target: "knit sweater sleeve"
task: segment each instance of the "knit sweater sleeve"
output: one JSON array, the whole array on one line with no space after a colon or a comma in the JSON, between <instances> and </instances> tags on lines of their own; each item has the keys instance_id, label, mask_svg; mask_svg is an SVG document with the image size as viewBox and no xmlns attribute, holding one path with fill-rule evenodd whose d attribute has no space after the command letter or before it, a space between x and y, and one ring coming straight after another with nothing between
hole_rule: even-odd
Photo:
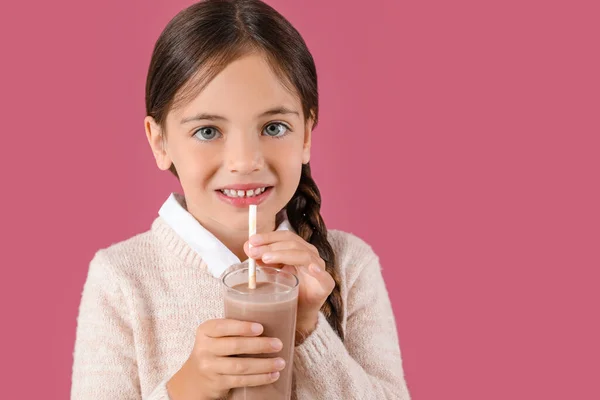
<instances>
[{"instance_id":1,"label":"knit sweater sleeve","mask_svg":"<svg viewBox=\"0 0 600 400\"><path fill-rule=\"evenodd\" d=\"M129 312L124 296L123 290L114 272L102 256L102 252L98 252L90 264L87 278L84 286L78 314L72 375L71 400L94 399L98 400L127 399L142 399L136 361L135 347ZM164 380L146 400L169 400Z\"/></svg>"},{"instance_id":2,"label":"knit sweater sleeve","mask_svg":"<svg viewBox=\"0 0 600 400\"><path fill-rule=\"evenodd\" d=\"M385 399L404 400L410 399L404 375L399 344L394 316L378 258L370 249L365 256L356 262L362 264L362 268L348 292L347 303L347 322L345 330L345 342L341 341L329 324L323 314L320 314L315 331L299 346L295 348L294 366L297 400L315 399L346 400L381 400Z\"/></svg>"}]
</instances>

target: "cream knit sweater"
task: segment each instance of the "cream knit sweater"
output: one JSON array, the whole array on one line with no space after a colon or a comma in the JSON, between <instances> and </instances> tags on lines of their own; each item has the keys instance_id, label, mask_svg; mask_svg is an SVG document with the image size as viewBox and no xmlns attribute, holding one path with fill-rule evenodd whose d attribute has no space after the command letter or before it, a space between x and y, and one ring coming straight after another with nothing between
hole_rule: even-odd
<instances>
[{"instance_id":1,"label":"cream knit sweater","mask_svg":"<svg viewBox=\"0 0 600 400\"><path fill-rule=\"evenodd\" d=\"M223 318L222 290L220 282L208 272L200 256L159 216L149 231L99 251L91 261L80 304L76 336L71 394L71 400L103 400L130 399L169 400L165 384L191 354L197 326L207 319ZM395 322L378 258L367 244L355 236L339 231L329 231L329 238L338 259L345 316L343 323L346 341L342 342L321 314L316 329L295 351L294 362L295 397L299 400L381 400L385 399L408 400L409 395L405 381Z\"/></svg>"}]
</instances>

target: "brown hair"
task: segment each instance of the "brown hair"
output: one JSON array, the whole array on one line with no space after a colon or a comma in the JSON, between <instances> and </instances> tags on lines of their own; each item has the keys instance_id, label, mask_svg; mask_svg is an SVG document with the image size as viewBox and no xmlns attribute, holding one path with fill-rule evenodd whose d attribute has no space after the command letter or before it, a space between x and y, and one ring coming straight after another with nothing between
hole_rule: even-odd
<instances>
[{"instance_id":1,"label":"brown hair","mask_svg":"<svg viewBox=\"0 0 600 400\"><path fill-rule=\"evenodd\" d=\"M188 101L232 61L247 53L258 52L264 56L287 89L296 92L301 101L305 120L312 119L315 126L318 118L318 96L316 68L312 56L300 34L285 18L270 6L258 0L207 0L194 4L177 14L168 24L157 41L153 52L146 83L146 113L164 128L167 112ZM285 208L290 223L299 236L317 248L336 284L321 310L332 327L343 340L344 336L342 327L343 307L334 251L327 238L327 229L320 213L321 199L319 190L311 175L309 164L303 164L299 187ZM177 177L177 172L173 164L170 169Z\"/></svg>"}]
</instances>

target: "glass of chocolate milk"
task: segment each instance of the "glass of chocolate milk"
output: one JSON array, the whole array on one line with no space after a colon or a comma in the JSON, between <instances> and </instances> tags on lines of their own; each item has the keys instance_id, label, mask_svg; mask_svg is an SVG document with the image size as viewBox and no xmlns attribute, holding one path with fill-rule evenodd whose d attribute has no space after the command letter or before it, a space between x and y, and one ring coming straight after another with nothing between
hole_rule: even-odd
<instances>
[{"instance_id":1,"label":"glass of chocolate milk","mask_svg":"<svg viewBox=\"0 0 600 400\"><path fill-rule=\"evenodd\" d=\"M282 350L276 353L251 355L245 357L258 358L271 358L280 357L285 360L286 366L280 373L279 379L272 384L254 387L236 388L231 390L229 400L290 400L292 388L293 357L295 336L298 290L298 279L294 274L271 267L256 267L256 289L250 289L248 283L248 267L236 266L223 277L225 318L260 323L265 328L261 336L277 338L281 340L283 344Z\"/></svg>"}]
</instances>

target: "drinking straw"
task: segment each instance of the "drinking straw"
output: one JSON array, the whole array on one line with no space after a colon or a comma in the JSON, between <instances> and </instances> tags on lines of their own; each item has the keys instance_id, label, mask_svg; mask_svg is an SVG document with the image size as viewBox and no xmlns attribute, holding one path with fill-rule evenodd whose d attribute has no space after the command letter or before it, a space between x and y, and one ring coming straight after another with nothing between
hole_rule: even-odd
<instances>
[{"instance_id":1,"label":"drinking straw","mask_svg":"<svg viewBox=\"0 0 600 400\"><path fill-rule=\"evenodd\" d=\"M249 205L249 238L256 233L257 208L256 205ZM249 260L249 289L256 289L256 261L250 257ZM251 244L249 244L249 248L253 248Z\"/></svg>"}]
</instances>

